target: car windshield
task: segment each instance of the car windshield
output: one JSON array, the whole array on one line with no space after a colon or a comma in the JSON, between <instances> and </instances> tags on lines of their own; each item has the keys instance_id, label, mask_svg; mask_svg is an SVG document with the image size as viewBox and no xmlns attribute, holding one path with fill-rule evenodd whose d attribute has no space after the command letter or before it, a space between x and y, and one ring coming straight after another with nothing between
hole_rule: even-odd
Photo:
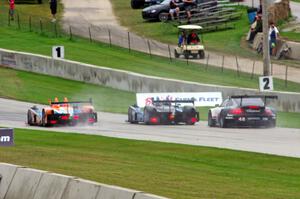
<instances>
[{"instance_id":1,"label":"car windshield","mask_svg":"<svg viewBox=\"0 0 300 199\"><path fill-rule=\"evenodd\" d=\"M264 103L262 99L260 98L242 98L242 105L241 102L241 98L234 99L234 100L239 106L241 103L241 106L252 106L250 105L257 106L264 106Z\"/></svg>"},{"instance_id":2,"label":"car windshield","mask_svg":"<svg viewBox=\"0 0 300 199\"><path fill-rule=\"evenodd\" d=\"M161 2L162 5L169 5L171 0L163 0L165 1Z\"/></svg>"}]
</instances>

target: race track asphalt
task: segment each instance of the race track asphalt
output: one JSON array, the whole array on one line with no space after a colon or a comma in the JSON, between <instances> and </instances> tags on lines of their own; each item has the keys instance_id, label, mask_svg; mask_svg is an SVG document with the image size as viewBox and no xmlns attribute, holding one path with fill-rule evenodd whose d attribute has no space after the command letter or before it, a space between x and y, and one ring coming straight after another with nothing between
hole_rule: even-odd
<instances>
[{"instance_id":1,"label":"race track asphalt","mask_svg":"<svg viewBox=\"0 0 300 199\"><path fill-rule=\"evenodd\" d=\"M68 133L70 132L75 133L99 135L113 137L140 140L155 141L193 145L207 146L262 153L293 157L300 157L300 129L279 128L269 129L251 129L247 128L243 129L230 129L211 128L207 126L206 122L201 122L193 126L181 125L175 125L149 126L141 124L138 125L126 123L127 116L123 114L118 114L98 112L99 122L92 126L58 127L44 128L46 127L34 127L26 125L26 116L27 110L34 104L10 100L0 98L0 126L7 127L33 129Z\"/></svg>"}]
</instances>

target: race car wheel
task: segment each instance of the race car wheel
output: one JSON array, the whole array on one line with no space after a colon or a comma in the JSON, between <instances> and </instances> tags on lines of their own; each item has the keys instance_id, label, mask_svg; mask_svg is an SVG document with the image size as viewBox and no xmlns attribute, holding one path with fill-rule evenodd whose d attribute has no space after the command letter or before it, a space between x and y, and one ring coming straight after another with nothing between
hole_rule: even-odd
<instances>
[{"instance_id":1,"label":"race car wheel","mask_svg":"<svg viewBox=\"0 0 300 199\"><path fill-rule=\"evenodd\" d=\"M158 16L158 19L162 22L167 22L169 18L169 14L167 13L162 12L162 14L161 12Z\"/></svg>"},{"instance_id":2,"label":"race car wheel","mask_svg":"<svg viewBox=\"0 0 300 199\"><path fill-rule=\"evenodd\" d=\"M205 54L204 51L199 51L199 57L200 59L204 59L205 58Z\"/></svg>"},{"instance_id":3,"label":"race car wheel","mask_svg":"<svg viewBox=\"0 0 300 199\"><path fill-rule=\"evenodd\" d=\"M155 108L149 107L145 107L144 112L144 120L145 124L150 125L148 124L152 124L152 122L150 121L152 117L153 117L157 118L157 122L155 123L159 124L160 122L157 116L156 117L157 113L156 115L157 112Z\"/></svg>"},{"instance_id":4,"label":"race car wheel","mask_svg":"<svg viewBox=\"0 0 300 199\"><path fill-rule=\"evenodd\" d=\"M227 128L228 126L224 117L221 117L220 120L220 127L223 128Z\"/></svg>"},{"instance_id":5,"label":"race car wheel","mask_svg":"<svg viewBox=\"0 0 300 199\"><path fill-rule=\"evenodd\" d=\"M184 122L188 125L193 125L196 123L191 120L194 116L195 118L196 113L195 109L193 107L185 106L183 108L183 118Z\"/></svg>"},{"instance_id":6,"label":"race car wheel","mask_svg":"<svg viewBox=\"0 0 300 199\"><path fill-rule=\"evenodd\" d=\"M46 123L46 116L44 108L42 111L42 126L46 127L44 126L48 125Z\"/></svg>"},{"instance_id":7,"label":"race car wheel","mask_svg":"<svg viewBox=\"0 0 300 199\"><path fill-rule=\"evenodd\" d=\"M268 126L270 128L275 128L276 126L276 121L271 121Z\"/></svg>"},{"instance_id":8,"label":"race car wheel","mask_svg":"<svg viewBox=\"0 0 300 199\"><path fill-rule=\"evenodd\" d=\"M175 58L179 58L180 54L178 54L176 49L174 49L174 54Z\"/></svg>"},{"instance_id":9,"label":"race car wheel","mask_svg":"<svg viewBox=\"0 0 300 199\"><path fill-rule=\"evenodd\" d=\"M28 111L27 116L27 124L31 126L32 125L33 125L32 115L30 111Z\"/></svg>"},{"instance_id":10,"label":"race car wheel","mask_svg":"<svg viewBox=\"0 0 300 199\"><path fill-rule=\"evenodd\" d=\"M209 112L208 117L208 126L211 127L215 127L216 125L216 121L212 119L212 115L211 112Z\"/></svg>"}]
</instances>

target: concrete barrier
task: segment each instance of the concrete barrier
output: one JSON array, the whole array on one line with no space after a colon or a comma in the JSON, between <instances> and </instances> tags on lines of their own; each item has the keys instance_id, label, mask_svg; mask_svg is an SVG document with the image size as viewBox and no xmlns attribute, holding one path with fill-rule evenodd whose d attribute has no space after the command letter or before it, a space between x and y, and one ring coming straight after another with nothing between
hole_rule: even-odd
<instances>
[{"instance_id":1,"label":"concrete barrier","mask_svg":"<svg viewBox=\"0 0 300 199\"><path fill-rule=\"evenodd\" d=\"M79 179L72 179L74 180L70 181L61 199L94 199L96 198L98 193L100 190L100 184L91 181Z\"/></svg>"},{"instance_id":2,"label":"concrete barrier","mask_svg":"<svg viewBox=\"0 0 300 199\"><path fill-rule=\"evenodd\" d=\"M23 167L4 163L0 163L0 199L166 199L166 198L140 192L135 190L127 189L111 185L101 184L96 182L80 179L74 177L51 173L39 170L25 168Z\"/></svg>"},{"instance_id":3,"label":"concrete barrier","mask_svg":"<svg viewBox=\"0 0 300 199\"><path fill-rule=\"evenodd\" d=\"M66 188L68 184L73 178L68 176L58 174L48 173L44 173L37 188L33 199L61 199Z\"/></svg>"},{"instance_id":4,"label":"concrete barrier","mask_svg":"<svg viewBox=\"0 0 300 199\"><path fill-rule=\"evenodd\" d=\"M5 196L8 190L14 176L19 166L13 165L12 164L0 163L0 199L4 199Z\"/></svg>"},{"instance_id":5,"label":"concrete barrier","mask_svg":"<svg viewBox=\"0 0 300 199\"><path fill-rule=\"evenodd\" d=\"M45 171L36 170L34 169L22 168L18 168L9 188L7 193L4 199L33 199L41 178Z\"/></svg>"},{"instance_id":6,"label":"concrete barrier","mask_svg":"<svg viewBox=\"0 0 300 199\"><path fill-rule=\"evenodd\" d=\"M100 191L96 199L118 199L116 198L125 199L133 199L136 193L140 193L138 191L127 189L115 186L111 186L102 184L100 190Z\"/></svg>"},{"instance_id":7,"label":"concrete barrier","mask_svg":"<svg viewBox=\"0 0 300 199\"><path fill-rule=\"evenodd\" d=\"M106 86L123 90L135 92L211 92L218 91L223 93L223 98L234 94L257 94L259 90L213 85L203 84L192 82L143 75L131 72L102 67L65 60L55 60L50 57L1 49L0 50L0 65L16 69L65 78L68 79ZM271 105L282 111L296 112L300 112L300 93L280 92L270 92L267 94L274 94L279 96L278 100L271 103Z\"/></svg>"}]
</instances>

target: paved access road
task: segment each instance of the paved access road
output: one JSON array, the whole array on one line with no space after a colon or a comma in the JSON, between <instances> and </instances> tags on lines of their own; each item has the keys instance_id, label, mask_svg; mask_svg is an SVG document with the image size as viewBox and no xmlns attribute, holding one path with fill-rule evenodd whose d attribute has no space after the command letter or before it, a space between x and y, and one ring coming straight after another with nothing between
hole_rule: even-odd
<instances>
[{"instance_id":1,"label":"paved access road","mask_svg":"<svg viewBox=\"0 0 300 199\"><path fill-rule=\"evenodd\" d=\"M0 126L4 126L18 128L26 128L62 132L66 133L70 132L86 134L102 135L104 136L142 140L160 141L163 142L187 144L191 145L208 146L263 153L274 154L283 156L300 157L300 129L277 128L273 129L231 129L209 128L205 122L201 122L195 126L177 125L150 126L129 124L125 122L128 116L121 114L103 113L99 113L99 122L93 126L58 127L45 128L41 127L31 127L26 125L26 115L27 109L33 105L33 104L0 98Z\"/></svg>"}]
</instances>

